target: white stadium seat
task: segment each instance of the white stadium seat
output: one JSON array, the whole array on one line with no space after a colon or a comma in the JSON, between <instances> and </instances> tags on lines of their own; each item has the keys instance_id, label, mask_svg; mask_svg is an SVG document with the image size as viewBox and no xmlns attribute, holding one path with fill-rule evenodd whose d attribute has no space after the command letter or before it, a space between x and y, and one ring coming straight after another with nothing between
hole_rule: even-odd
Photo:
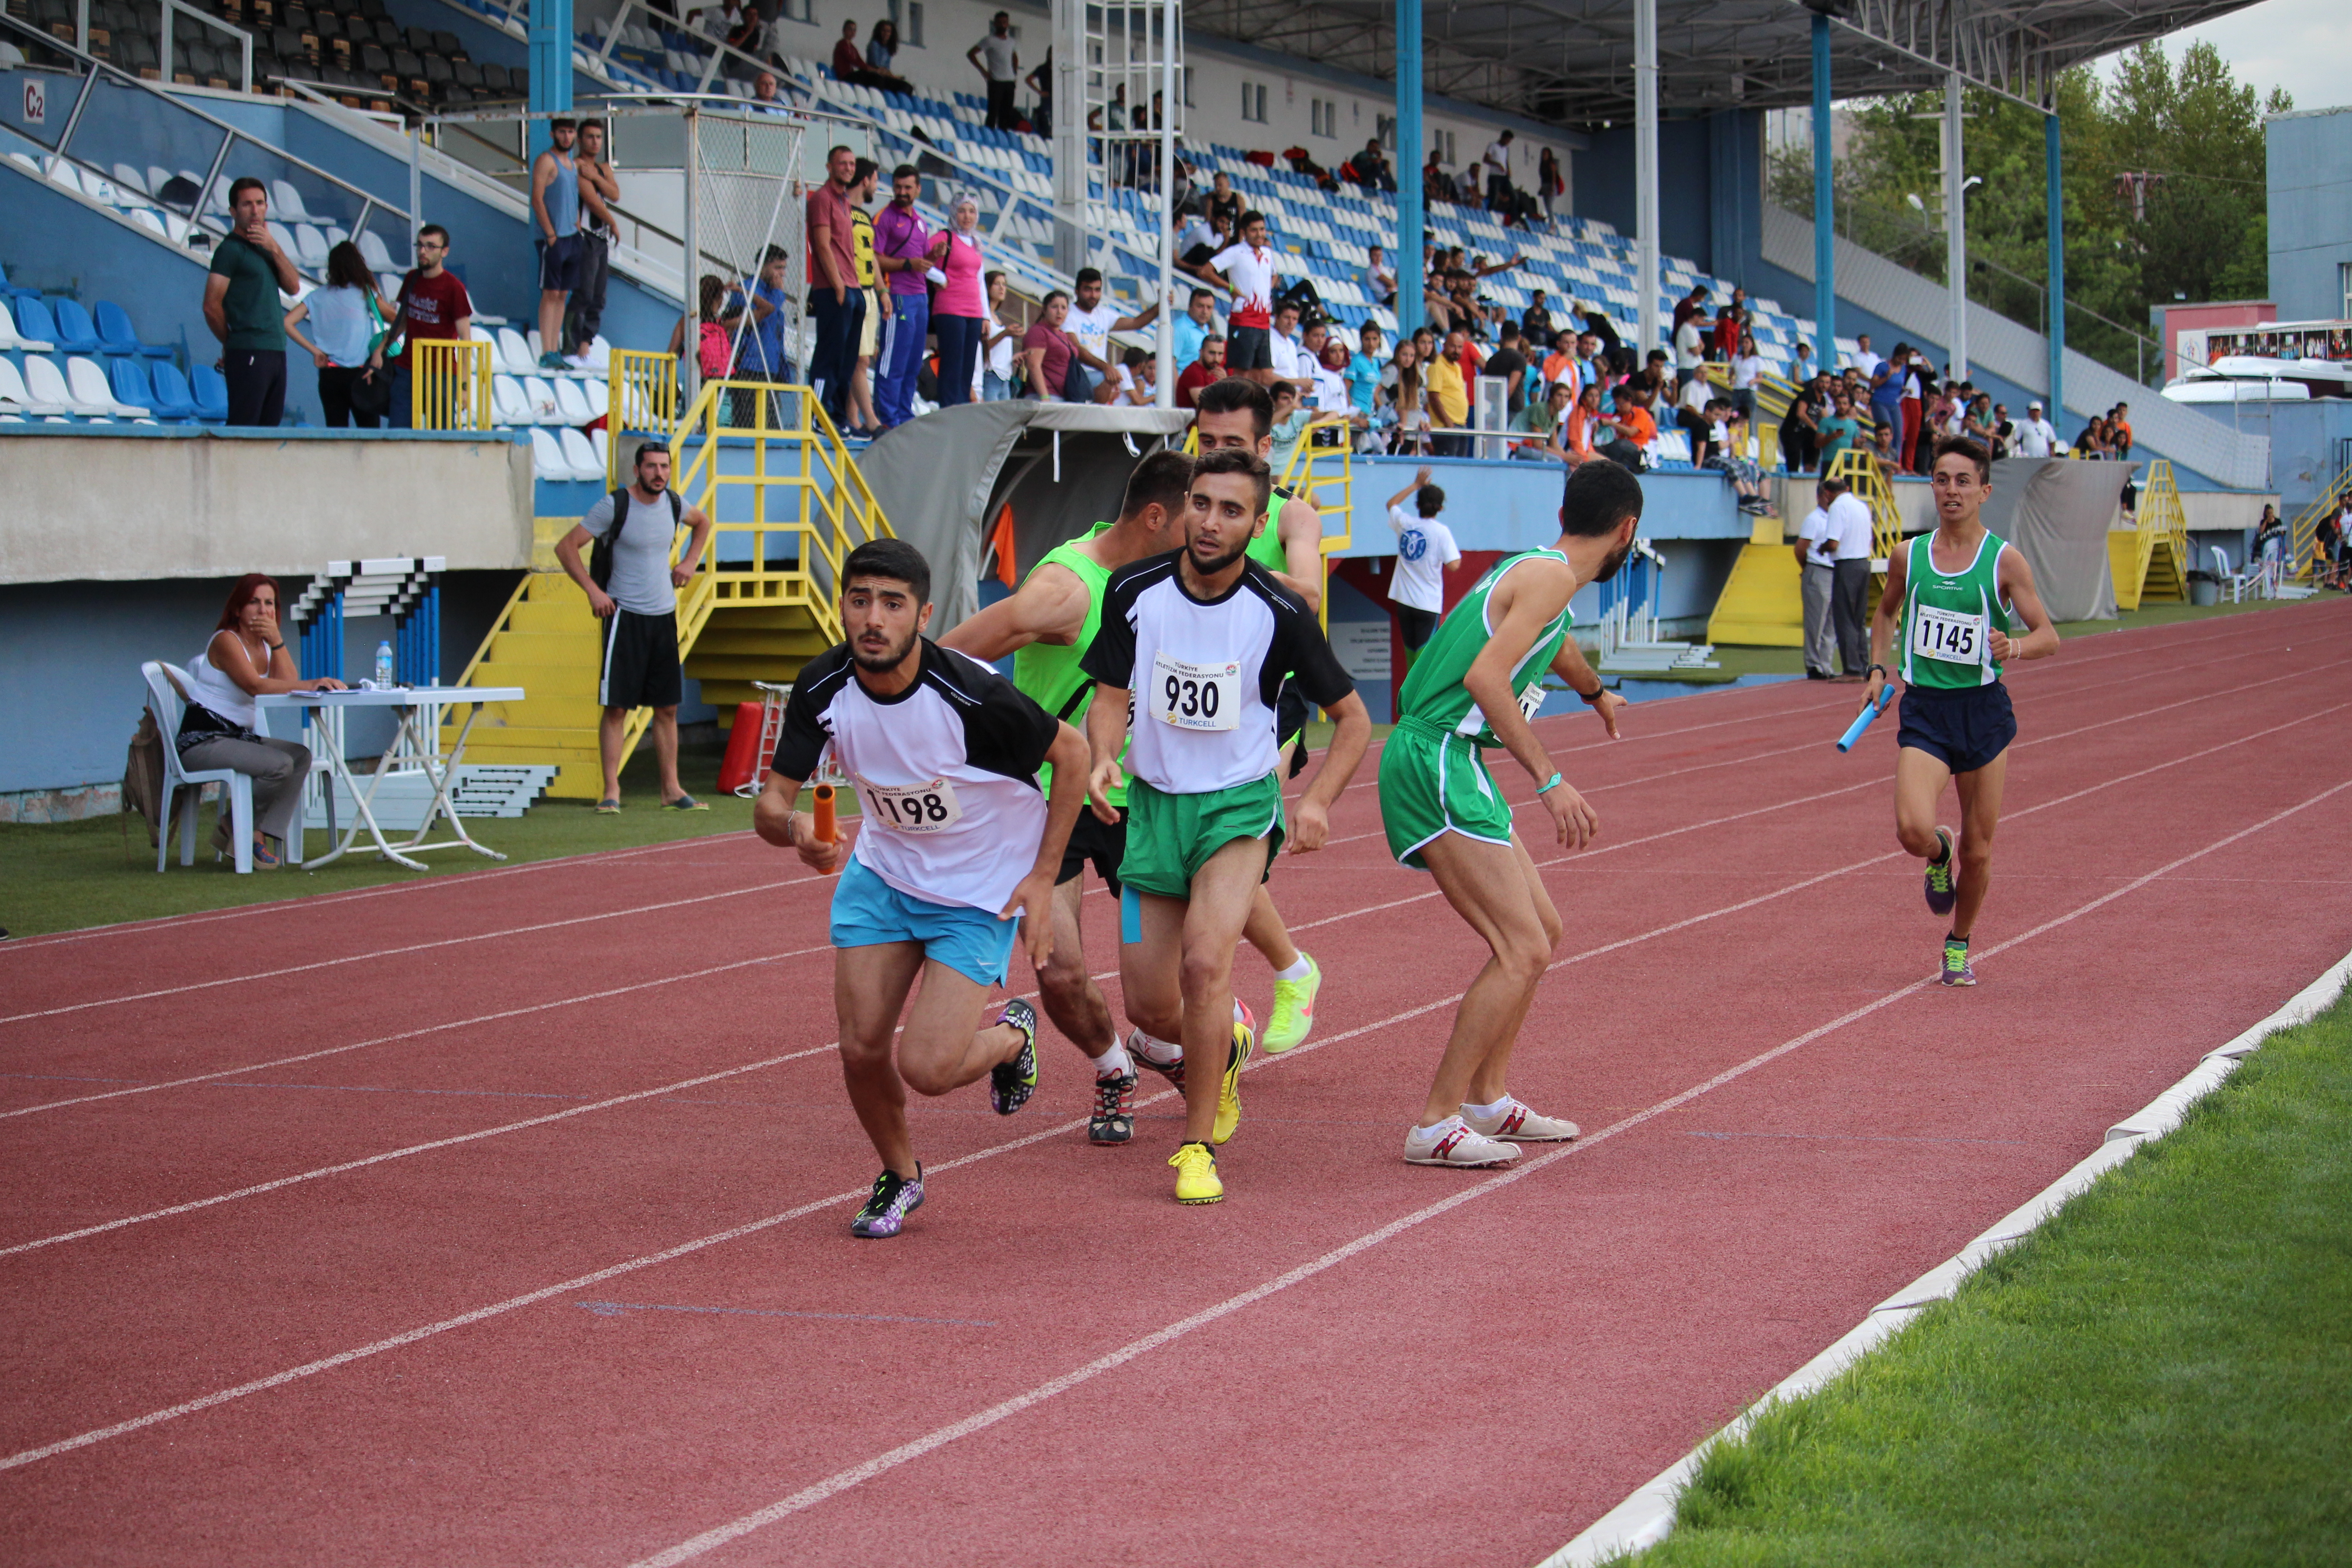
<instances>
[{"instance_id":1,"label":"white stadium seat","mask_svg":"<svg viewBox=\"0 0 2352 1568\"><path fill-rule=\"evenodd\" d=\"M311 221L298 189L286 180L278 179L268 182L271 217L290 223Z\"/></svg>"},{"instance_id":2,"label":"white stadium seat","mask_svg":"<svg viewBox=\"0 0 2352 1568\"><path fill-rule=\"evenodd\" d=\"M13 361L0 357L0 405L31 414L47 416L64 413L67 405L62 399L53 403L31 394Z\"/></svg>"},{"instance_id":3,"label":"white stadium seat","mask_svg":"<svg viewBox=\"0 0 2352 1568\"><path fill-rule=\"evenodd\" d=\"M511 327L501 327L497 330L495 340L497 367L507 374L520 377L532 374L537 370L536 356L529 348L522 335Z\"/></svg>"},{"instance_id":4,"label":"white stadium seat","mask_svg":"<svg viewBox=\"0 0 2352 1568\"><path fill-rule=\"evenodd\" d=\"M12 350L45 353L52 351L55 345L49 342L25 339L18 336L12 316L5 302L0 300L0 350ZM9 365L12 374L15 366Z\"/></svg>"},{"instance_id":5,"label":"white stadium seat","mask_svg":"<svg viewBox=\"0 0 2352 1568\"><path fill-rule=\"evenodd\" d=\"M563 423L552 384L543 376L534 374L521 379L522 389L530 410L531 421L536 424L553 425Z\"/></svg>"},{"instance_id":6,"label":"white stadium seat","mask_svg":"<svg viewBox=\"0 0 2352 1568\"><path fill-rule=\"evenodd\" d=\"M383 239L373 230L363 230L358 237L357 244L371 270L379 273L398 271Z\"/></svg>"},{"instance_id":7,"label":"white stadium seat","mask_svg":"<svg viewBox=\"0 0 2352 1568\"><path fill-rule=\"evenodd\" d=\"M591 420L604 418L608 415L610 396L608 382L599 379L583 382L586 400L591 412Z\"/></svg>"},{"instance_id":8,"label":"white stadium seat","mask_svg":"<svg viewBox=\"0 0 2352 1568\"><path fill-rule=\"evenodd\" d=\"M112 407L110 395L103 403L86 404L69 389L65 374L51 358L29 354L24 361L24 376L32 406L51 414L70 413L85 416L106 413Z\"/></svg>"},{"instance_id":9,"label":"white stadium seat","mask_svg":"<svg viewBox=\"0 0 2352 1568\"><path fill-rule=\"evenodd\" d=\"M93 360L75 355L67 362L68 387L78 406L96 409L98 413L121 417L140 417L150 414L150 409L122 404L116 400L105 372Z\"/></svg>"},{"instance_id":10,"label":"white stadium seat","mask_svg":"<svg viewBox=\"0 0 2352 1568\"><path fill-rule=\"evenodd\" d=\"M588 433L601 481L603 477L609 472L609 437L606 430L600 427Z\"/></svg>"},{"instance_id":11,"label":"white stadium seat","mask_svg":"<svg viewBox=\"0 0 2352 1568\"><path fill-rule=\"evenodd\" d=\"M530 431L535 473L540 479L555 480L570 479L572 476L571 468L553 433L545 429L535 428Z\"/></svg>"},{"instance_id":12,"label":"white stadium seat","mask_svg":"<svg viewBox=\"0 0 2352 1568\"><path fill-rule=\"evenodd\" d=\"M115 184L127 191L135 193L142 196L152 196L152 193L144 175L133 166L123 163L115 163L111 172Z\"/></svg>"},{"instance_id":13,"label":"white stadium seat","mask_svg":"<svg viewBox=\"0 0 2352 1568\"><path fill-rule=\"evenodd\" d=\"M563 379L553 384L557 405L562 423L570 426L583 426L596 417L582 387L582 384L577 379Z\"/></svg>"},{"instance_id":14,"label":"white stadium seat","mask_svg":"<svg viewBox=\"0 0 2352 1568\"><path fill-rule=\"evenodd\" d=\"M492 377L494 422L502 426L520 426L533 423L528 403L520 382L510 374L499 374Z\"/></svg>"},{"instance_id":15,"label":"white stadium seat","mask_svg":"<svg viewBox=\"0 0 2352 1568\"><path fill-rule=\"evenodd\" d=\"M560 432L561 450L573 479L602 483L606 469L585 434L578 429L565 428Z\"/></svg>"},{"instance_id":16,"label":"white stadium seat","mask_svg":"<svg viewBox=\"0 0 2352 1568\"><path fill-rule=\"evenodd\" d=\"M307 222L295 225L296 258L306 268L315 272L324 272L331 246L324 234L316 226Z\"/></svg>"}]
</instances>

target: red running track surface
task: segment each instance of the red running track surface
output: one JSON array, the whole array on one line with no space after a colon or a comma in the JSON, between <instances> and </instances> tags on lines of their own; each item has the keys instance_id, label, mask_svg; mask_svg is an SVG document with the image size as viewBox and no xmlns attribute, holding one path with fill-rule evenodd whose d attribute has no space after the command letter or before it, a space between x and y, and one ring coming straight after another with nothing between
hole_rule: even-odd
<instances>
[{"instance_id":1,"label":"red running track surface","mask_svg":"<svg viewBox=\"0 0 2352 1568\"><path fill-rule=\"evenodd\" d=\"M1834 753L1853 689L1793 684L1637 707L1612 745L1587 715L1543 721L1547 742L1602 816L1600 847L1574 858L1538 847L1569 931L1516 1058L1517 1092L1588 1132L1501 1175L1407 1167L1398 1149L1480 948L1420 878L1387 862L1370 765L1334 814L1334 847L1276 869L1277 900L1328 978L1308 1046L1251 1069L1221 1206L1172 1204L1173 1097L1147 1101L1129 1148L1087 1146L1081 1058L1053 1040L1032 1108L999 1121L977 1086L916 1110L931 1199L898 1241L855 1242L845 1224L875 1167L834 1071L824 880L746 837L720 838L14 944L0 952L0 1288L10 1306L0 1418L0 1536L37 1562L754 1563L1535 1561L2097 1143L2102 1131L2352 948L2352 774L2342 748L2352 610L2335 605L2088 639L2013 676L2021 728L1973 993L1928 986L1941 934L1891 836L1892 723ZM1115 909L1087 900L1093 967L1112 969ZM1244 994L1264 1006L1265 967L1244 958Z\"/></svg>"}]
</instances>

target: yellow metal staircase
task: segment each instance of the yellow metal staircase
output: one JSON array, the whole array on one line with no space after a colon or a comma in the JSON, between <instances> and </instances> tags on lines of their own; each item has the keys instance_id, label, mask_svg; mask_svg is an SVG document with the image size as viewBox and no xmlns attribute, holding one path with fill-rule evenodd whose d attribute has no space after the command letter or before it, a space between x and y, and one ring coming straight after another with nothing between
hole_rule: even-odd
<instances>
[{"instance_id":1,"label":"yellow metal staircase","mask_svg":"<svg viewBox=\"0 0 2352 1568\"><path fill-rule=\"evenodd\" d=\"M807 660L841 640L836 589L840 563L856 545L892 531L841 438L809 388L761 383L707 382L685 418L675 420L674 363L667 356L614 353L608 405L614 411L608 475L616 485L624 449L638 433L667 439L672 451L674 485L683 502L714 519L709 549L691 580L677 592L678 642L685 670L729 723L737 702L759 700L751 681L789 682ZM593 799L601 788L596 693L602 638L583 593L553 561L551 543L572 525L567 520L540 520L532 569L503 610L459 683L520 686L526 700L488 708L468 745L469 761L558 764L550 795ZM650 722L650 710L633 710L625 731L624 762ZM680 533L674 560L690 536Z\"/></svg>"},{"instance_id":2,"label":"yellow metal staircase","mask_svg":"<svg viewBox=\"0 0 2352 1568\"><path fill-rule=\"evenodd\" d=\"M2169 460L2153 459L2138 498L2135 530L2116 530L2109 533L2109 551L2116 601L2119 610L2133 610L2147 603L2186 603L2189 597L2187 574L2192 568L2183 509Z\"/></svg>"}]
</instances>

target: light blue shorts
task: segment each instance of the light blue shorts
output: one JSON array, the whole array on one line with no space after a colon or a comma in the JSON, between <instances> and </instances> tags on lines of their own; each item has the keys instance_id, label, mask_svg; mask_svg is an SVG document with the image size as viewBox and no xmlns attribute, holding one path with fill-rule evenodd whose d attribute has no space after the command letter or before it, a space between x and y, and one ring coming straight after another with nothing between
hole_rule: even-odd
<instances>
[{"instance_id":1,"label":"light blue shorts","mask_svg":"<svg viewBox=\"0 0 2352 1568\"><path fill-rule=\"evenodd\" d=\"M831 943L840 949L909 942L920 943L929 957L984 985L1003 984L1020 923L1018 920L1000 920L992 913L967 906L944 904L916 898L889 885L852 856L843 872L831 910Z\"/></svg>"}]
</instances>

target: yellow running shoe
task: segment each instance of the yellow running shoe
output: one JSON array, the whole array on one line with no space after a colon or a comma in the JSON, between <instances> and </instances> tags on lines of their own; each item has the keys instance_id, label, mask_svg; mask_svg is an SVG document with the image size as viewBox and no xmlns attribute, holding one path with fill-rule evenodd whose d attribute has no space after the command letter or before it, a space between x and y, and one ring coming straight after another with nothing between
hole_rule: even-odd
<instances>
[{"instance_id":1,"label":"yellow running shoe","mask_svg":"<svg viewBox=\"0 0 2352 1568\"><path fill-rule=\"evenodd\" d=\"M1304 1042L1313 1026L1315 1004L1322 978L1318 964L1302 952L1299 958L1309 966L1306 978L1295 981L1276 980L1273 1005L1262 1044L1268 1055L1283 1054Z\"/></svg>"},{"instance_id":2,"label":"yellow running shoe","mask_svg":"<svg viewBox=\"0 0 2352 1568\"><path fill-rule=\"evenodd\" d=\"M1255 1048L1255 1036L1244 1008L1244 1018L1234 1023L1228 1063L1220 1086L1217 1110L1213 1128L1213 1142L1221 1146L1232 1137L1241 1118L1241 1107L1238 1093L1238 1077Z\"/></svg>"},{"instance_id":3,"label":"yellow running shoe","mask_svg":"<svg viewBox=\"0 0 2352 1568\"><path fill-rule=\"evenodd\" d=\"M1223 1184L1217 1173L1214 1155L1207 1145L1198 1142L1181 1143L1168 1163L1178 1171L1175 1191L1177 1202L1188 1205L1203 1205L1220 1202L1223 1194Z\"/></svg>"}]
</instances>

